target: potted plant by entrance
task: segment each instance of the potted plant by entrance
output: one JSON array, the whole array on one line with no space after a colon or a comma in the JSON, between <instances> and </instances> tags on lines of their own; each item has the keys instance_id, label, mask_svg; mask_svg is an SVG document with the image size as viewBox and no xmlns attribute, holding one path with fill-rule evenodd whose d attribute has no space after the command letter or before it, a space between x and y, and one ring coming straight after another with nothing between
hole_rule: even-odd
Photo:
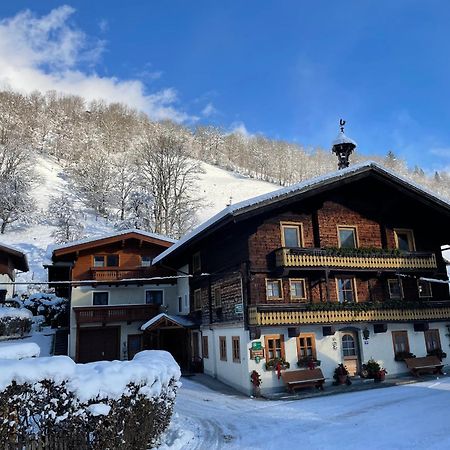
<instances>
[{"instance_id":1,"label":"potted plant by entrance","mask_svg":"<svg viewBox=\"0 0 450 450\"><path fill-rule=\"evenodd\" d=\"M381 367L378 362L371 358L364 366L365 371L366 369L367 374L366 378L369 378L374 379L376 374L380 371Z\"/></svg>"},{"instance_id":2,"label":"potted plant by entrance","mask_svg":"<svg viewBox=\"0 0 450 450\"><path fill-rule=\"evenodd\" d=\"M253 370L250 376L250 380L252 384L253 388L253 393L254 397L260 397L261 393L260 392L260 385L263 383L259 374L256 370Z\"/></svg>"},{"instance_id":3,"label":"potted plant by entrance","mask_svg":"<svg viewBox=\"0 0 450 450\"><path fill-rule=\"evenodd\" d=\"M381 382L385 380L385 376L387 373L386 369L382 368L380 368L380 370L375 373L374 380L376 382Z\"/></svg>"},{"instance_id":4,"label":"potted plant by entrance","mask_svg":"<svg viewBox=\"0 0 450 450\"><path fill-rule=\"evenodd\" d=\"M349 373L346 367L341 363L335 369L333 377L335 381L333 384L336 385L341 385L345 384L349 385L351 384L351 380L349 378Z\"/></svg>"}]
</instances>

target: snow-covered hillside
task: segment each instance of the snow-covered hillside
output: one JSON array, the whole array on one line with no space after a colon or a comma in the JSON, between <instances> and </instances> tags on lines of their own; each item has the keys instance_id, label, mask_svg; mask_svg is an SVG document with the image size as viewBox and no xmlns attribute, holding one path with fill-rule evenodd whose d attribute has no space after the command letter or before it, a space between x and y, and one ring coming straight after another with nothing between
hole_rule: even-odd
<instances>
[{"instance_id":1,"label":"snow-covered hillside","mask_svg":"<svg viewBox=\"0 0 450 450\"><path fill-rule=\"evenodd\" d=\"M19 279L23 281L46 281L46 272L42 265L47 261L47 247L55 242L51 235L55 229L45 217L50 197L62 194L73 194L68 177L61 166L56 160L42 156L37 159L36 170L40 178L33 191L33 195L37 203L37 211L30 225L12 226L0 237L0 241L19 248L27 254L30 266L30 272L21 275ZM273 184L255 180L203 163L201 164L205 172L199 175L198 190L198 195L204 198L205 207L199 213L199 221L203 222L222 209L230 202L230 197L233 203L277 189L279 186ZM84 235L89 238L113 231L113 223L95 215L91 211L84 208L80 201L77 205L83 212Z\"/></svg>"}]
</instances>

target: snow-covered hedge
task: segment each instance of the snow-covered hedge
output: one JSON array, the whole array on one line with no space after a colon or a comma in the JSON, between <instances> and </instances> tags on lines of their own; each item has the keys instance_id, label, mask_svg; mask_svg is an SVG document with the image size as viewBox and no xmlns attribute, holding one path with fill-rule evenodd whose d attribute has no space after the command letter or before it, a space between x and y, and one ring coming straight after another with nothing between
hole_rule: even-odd
<instances>
[{"instance_id":1,"label":"snow-covered hedge","mask_svg":"<svg viewBox=\"0 0 450 450\"><path fill-rule=\"evenodd\" d=\"M30 332L32 324L32 314L29 310L21 308L17 308L0 306L0 339L15 337L21 337Z\"/></svg>"},{"instance_id":2,"label":"snow-covered hedge","mask_svg":"<svg viewBox=\"0 0 450 450\"><path fill-rule=\"evenodd\" d=\"M180 369L170 354L163 351L144 351L137 354L132 361L119 361L76 364L68 357L60 356L14 361L0 360L0 442L27 443L32 441L45 442L50 445L65 443L70 444L70 448L117 449L147 449L155 444L170 423L176 392L179 385Z\"/></svg>"},{"instance_id":3,"label":"snow-covered hedge","mask_svg":"<svg viewBox=\"0 0 450 450\"><path fill-rule=\"evenodd\" d=\"M22 294L20 301L21 301L22 306L26 308L32 312L34 316L40 315L45 317L45 324L55 327L60 326L64 326L68 324L68 311L67 313L68 300L57 296L53 293L40 292L31 294L26 293Z\"/></svg>"},{"instance_id":4,"label":"snow-covered hedge","mask_svg":"<svg viewBox=\"0 0 450 450\"><path fill-rule=\"evenodd\" d=\"M17 360L27 358L38 357L40 354L40 346L33 342L12 342L8 341L0 344L0 360L5 359L13 359Z\"/></svg>"}]
</instances>

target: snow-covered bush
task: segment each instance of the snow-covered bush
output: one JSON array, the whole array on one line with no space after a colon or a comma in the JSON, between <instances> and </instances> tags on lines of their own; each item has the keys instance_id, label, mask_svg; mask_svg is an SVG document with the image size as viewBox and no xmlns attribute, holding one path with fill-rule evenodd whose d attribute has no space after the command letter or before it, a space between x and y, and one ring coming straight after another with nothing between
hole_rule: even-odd
<instances>
[{"instance_id":1,"label":"snow-covered bush","mask_svg":"<svg viewBox=\"0 0 450 450\"><path fill-rule=\"evenodd\" d=\"M132 361L121 361L75 364L70 358L62 356L13 361L0 361L2 368L0 372L0 442L11 442L15 444L35 442L46 442L49 447L65 444L64 448L117 449L147 449L156 444L170 422L181 370L170 354L163 351L144 351L136 355Z\"/></svg>"},{"instance_id":2,"label":"snow-covered bush","mask_svg":"<svg viewBox=\"0 0 450 450\"><path fill-rule=\"evenodd\" d=\"M17 337L21 337L30 332L32 324L32 314L29 310L22 308L17 308L0 306L0 339Z\"/></svg>"},{"instance_id":3,"label":"snow-covered bush","mask_svg":"<svg viewBox=\"0 0 450 450\"><path fill-rule=\"evenodd\" d=\"M46 325L52 325L52 327L63 326L68 325L68 300L57 296L53 293L44 293L40 292L31 294L26 293L22 294L21 300L24 307L32 312L33 316L44 316Z\"/></svg>"}]
</instances>

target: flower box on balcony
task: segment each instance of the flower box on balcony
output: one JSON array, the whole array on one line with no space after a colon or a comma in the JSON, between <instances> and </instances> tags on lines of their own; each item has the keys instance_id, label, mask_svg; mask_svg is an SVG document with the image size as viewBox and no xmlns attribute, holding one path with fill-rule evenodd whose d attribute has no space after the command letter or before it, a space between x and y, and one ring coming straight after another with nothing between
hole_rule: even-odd
<instances>
[{"instance_id":1,"label":"flower box on balcony","mask_svg":"<svg viewBox=\"0 0 450 450\"><path fill-rule=\"evenodd\" d=\"M289 369L290 367L290 363L284 360L284 358L272 358L274 359L267 360L265 364L265 369L268 371L273 371L277 370L277 366L279 365L281 370Z\"/></svg>"}]
</instances>

